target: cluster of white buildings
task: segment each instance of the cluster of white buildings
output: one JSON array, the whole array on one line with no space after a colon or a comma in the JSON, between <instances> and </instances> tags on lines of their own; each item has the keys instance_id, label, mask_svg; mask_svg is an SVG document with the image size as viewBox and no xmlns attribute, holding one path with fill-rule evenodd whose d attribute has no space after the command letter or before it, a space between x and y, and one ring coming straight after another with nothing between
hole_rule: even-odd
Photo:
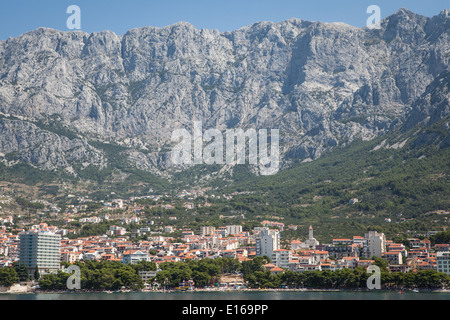
<instances>
[{"instance_id":1,"label":"cluster of white buildings","mask_svg":"<svg viewBox=\"0 0 450 320\"><path fill-rule=\"evenodd\" d=\"M0 224L4 225L7 224L11 224L11 226L14 222L14 220L13 216L7 216L9 217L1 218L0 216Z\"/></svg>"},{"instance_id":2,"label":"cluster of white buildings","mask_svg":"<svg viewBox=\"0 0 450 320\"><path fill-rule=\"evenodd\" d=\"M242 262L260 256L268 256L272 261L264 267L274 274L291 270L295 272L328 270L333 271L345 268L367 267L374 262L371 258L375 256L388 260L390 271L407 272L416 269L431 269L450 274L450 244L437 245L432 249L429 240L411 239L408 251L404 245L387 240L383 233L371 231L362 236L355 236L350 239L333 239L332 244L321 244L314 238L313 227L309 227L308 237L305 241L293 240L288 248L281 248L280 230L266 227L255 228L250 232L244 232L241 225L227 225L220 227L202 226L199 235L190 230L182 230L182 241L178 244L173 237L149 236L146 240L132 242L122 226L111 226L106 235L71 239L64 238L63 230L43 223L31 227L29 231L18 230L17 234L7 233L5 227L0 227L0 255L4 256L0 260L0 266L8 266L14 261L20 261L26 264L31 273L37 266L41 272L51 272L59 268L59 261L72 263L79 260L106 260L132 264L142 260L158 263L197 260L207 258L228 257L237 259Z\"/></svg>"},{"instance_id":3,"label":"cluster of white buildings","mask_svg":"<svg viewBox=\"0 0 450 320\"><path fill-rule=\"evenodd\" d=\"M310 225L308 238L303 242L296 240L292 241L289 249L282 249L279 244L280 240L279 231L263 228L256 238L256 256L268 256L273 262L267 265L267 269L274 273L283 272L288 269L295 272L328 270L333 271L344 268L367 267L375 262L372 258L377 257L384 259L389 262L389 270L393 272L407 272L417 269L430 269L445 273L450 274L450 264L449 260L450 244L437 244L433 251L429 240L410 239L410 250L406 249L405 245L387 240L384 234L374 231L370 231L363 236L355 236L351 239L333 239L331 244L320 245L313 235L313 229Z\"/></svg>"}]
</instances>

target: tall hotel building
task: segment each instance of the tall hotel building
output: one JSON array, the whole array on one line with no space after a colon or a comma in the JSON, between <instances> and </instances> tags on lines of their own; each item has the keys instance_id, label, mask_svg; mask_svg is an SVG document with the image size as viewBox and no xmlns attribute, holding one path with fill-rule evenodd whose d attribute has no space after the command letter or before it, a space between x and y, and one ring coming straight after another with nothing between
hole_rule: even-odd
<instances>
[{"instance_id":1,"label":"tall hotel building","mask_svg":"<svg viewBox=\"0 0 450 320\"><path fill-rule=\"evenodd\" d=\"M30 275L33 275L37 266L41 274L42 274L55 272L60 269L60 265L61 255L60 251L61 245L61 235L46 231L31 231L27 232L24 232L19 235L20 242L19 247L19 262L25 264L29 271Z\"/></svg>"},{"instance_id":2,"label":"tall hotel building","mask_svg":"<svg viewBox=\"0 0 450 320\"><path fill-rule=\"evenodd\" d=\"M386 238L384 234L385 233L379 233L375 231L368 231L370 232L366 233L364 237L367 241L366 256L370 258L374 256L379 257L381 257L386 251Z\"/></svg>"},{"instance_id":3,"label":"tall hotel building","mask_svg":"<svg viewBox=\"0 0 450 320\"><path fill-rule=\"evenodd\" d=\"M450 252L437 252L437 271L440 272L445 273L448 275L450 275Z\"/></svg>"},{"instance_id":4,"label":"tall hotel building","mask_svg":"<svg viewBox=\"0 0 450 320\"><path fill-rule=\"evenodd\" d=\"M267 228L262 228L262 229L256 238L256 256L262 256L267 255L271 259L274 251L280 249L280 232L277 230L271 230Z\"/></svg>"}]
</instances>

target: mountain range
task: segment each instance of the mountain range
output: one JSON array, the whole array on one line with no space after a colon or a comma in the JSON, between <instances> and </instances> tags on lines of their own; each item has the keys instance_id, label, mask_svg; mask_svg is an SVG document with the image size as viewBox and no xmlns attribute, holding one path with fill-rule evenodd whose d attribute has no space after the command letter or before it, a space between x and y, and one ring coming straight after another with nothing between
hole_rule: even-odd
<instances>
[{"instance_id":1,"label":"mountain range","mask_svg":"<svg viewBox=\"0 0 450 320\"><path fill-rule=\"evenodd\" d=\"M89 176L93 171L114 173L120 181L130 175L130 171L171 179L178 173L189 169L172 167L170 157L172 132L180 127L192 130L193 121L203 121L203 128L230 129L280 129L281 167L284 171L295 163L313 161L338 148L359 140L368 141L396 132L404 139L393 145L381 144L378 148L402 148L407 141L414 146L434 145L441 149L450 146L449 113L450 10L444 10L434 17L426 17L401 9L381 22L381 29L359 28L341 23L325 23L291 19L279 23L261 22L230 32L200 29L184 22L161 28L149 27L134 29L121 36L109 31L88 34L81 31L66 32L43 28L0 42L0 163L8 169L23 163L40 170L55 172L60 171L75 177ZM444 133L436 139L425 129L439 122ZM224 166L217 169L216 175L232 171L234 167Z\"/></svg>"}]
</instances>

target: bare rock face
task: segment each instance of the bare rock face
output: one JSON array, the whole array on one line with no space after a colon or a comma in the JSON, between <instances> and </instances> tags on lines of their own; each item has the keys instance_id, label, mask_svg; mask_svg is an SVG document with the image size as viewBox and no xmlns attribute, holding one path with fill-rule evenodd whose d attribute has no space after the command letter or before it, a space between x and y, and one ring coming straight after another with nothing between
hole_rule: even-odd
<instances>
[{"instance_id":1,"label":"bare rock face","mask_svg":"<svg viewBox=\"0 0 450 320\"><path fill-rule=\"evenodd\" d=\"M20 160L46 170L65 169L70 173L74 174L72 165L78 165L81 169L91 164L100 167L105 167L106 162L101 152L97 150L85 142L79 139L70 139L42 129L31 123L24 121L0 119L0 148L3 154L10 154L14 155L14 160Z\"/></svg>"},{"instance_id":2,"label":"bare rock face","mask_svg":"<svg viewBox=\"0 0 450 320\"><path fill-rule=\"evenodd\" d=\"M409 127L422 121L427 116L441 118L448 115L448 91L440 90L441 112L433 112L434 101L424 102L433 93L426 90L439 79L448 78L450 42L449 38L450 22L449 11L445 10L431 19L403 9L383 21L379 30L352 27L341 23L332 24L291 19L280 23L258 23L232 32L220 33L214 30L199 30L184 22L162 28L147 27L131 30L122 37L108 31L99 33L63 32L43 28L0 42L0 113L6 116L0 123L0 154L19 152L21 160L45 169L71 166L72 161L97 166L107 165L108 160L102 152L89 145L88 141L96 140L126 146L128 160L139 168L161 174L168 165L167 155L173 130L182 127L192 130L193 120L203 121L204 128L235 128L280 129L283 162L288 164L290 159L315 159L334 147L360 139L369 140L386 133L401 122ZM37 128L34 123L56 117L62 124L78 134L75 140Z\"/></svg>"}]
</instances>

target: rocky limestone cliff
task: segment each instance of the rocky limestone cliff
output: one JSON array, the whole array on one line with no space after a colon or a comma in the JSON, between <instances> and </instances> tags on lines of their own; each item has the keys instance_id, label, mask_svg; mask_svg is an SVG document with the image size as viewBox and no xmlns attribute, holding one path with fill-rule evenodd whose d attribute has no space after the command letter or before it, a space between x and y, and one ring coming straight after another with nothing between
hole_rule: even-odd
<instances>
[{"instance_id":1,"label":"rocky limestone cliff","mask_svg":"<svg viewBox=\"0 0 450 320\"><path fill-rule=\"evenodd\" d=\"M315 159L335 147L360 139L368 140L384 134L400 123L410 127L421 122L427 116L442 117L448 115L448 91L441 91L440 101L447 101L447 107L440 113L430 111L435 102L423 103L427 88L434 82L449 74L450 18L448 9L430 19L402 9L382 21L380 30L357 28L340 23L311 22L293 19L278 23L262 22L231 32L220 33L214 30L199 30L185 22L162 28L148 27L131 30L122 37L108 31L98 33L64 32L43 28L0 42L0 111L5 117L0 123L0 154L18 153L21 160L43 169L70 168L73 162L97 166L107 165L108 160L102 152L88 144L94 140L125 146L129 150L123 154L138 168L160 174L169 167L170 136L174 129L183 127L191 131L193 120L203 121L203 128L246 128L280 129L283 164L288 165L291 160ZM36 123L55 118L77 135L71 139L36 127Z\"/></svg>"}]
</instances>

